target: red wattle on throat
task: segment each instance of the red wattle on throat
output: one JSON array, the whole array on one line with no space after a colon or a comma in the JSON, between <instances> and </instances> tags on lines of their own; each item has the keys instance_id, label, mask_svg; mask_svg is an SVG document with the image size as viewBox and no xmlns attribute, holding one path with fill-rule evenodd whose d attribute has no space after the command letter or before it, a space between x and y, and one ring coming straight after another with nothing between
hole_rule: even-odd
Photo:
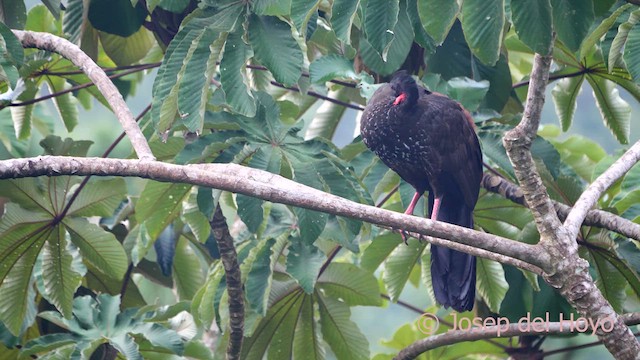
<instances>
[{"instance_id":1,"label":"red wattle on throat","mask_svg":"<svg viewBox=\"0 0 640 360\"><path fill-rule=\"evenodd\" d=\"M396 97L395 101L393 103L394 106L399 104L405 100L406 100L406 93L401 93L400 95Z\"/></svg>"}]
</instances>

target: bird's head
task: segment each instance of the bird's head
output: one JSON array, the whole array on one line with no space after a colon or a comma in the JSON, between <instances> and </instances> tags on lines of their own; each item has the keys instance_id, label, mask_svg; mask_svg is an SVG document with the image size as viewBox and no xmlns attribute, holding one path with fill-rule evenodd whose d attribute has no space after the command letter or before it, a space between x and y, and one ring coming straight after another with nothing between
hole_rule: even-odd
<instances>
[{"instance_id":1,"label":"bird's head","mask_svg":"<svg viewBox=\"0 0 640 360\"><path fill-rule=\"evenodd\" d=\"M405 71L398 71L393 77L390 83L391 87L395 92L395 99L393 103L394 106L401 106L405 108L412 108L418 100L419 94L418 86L413 78Z\"/></svg>"}]
</instances>

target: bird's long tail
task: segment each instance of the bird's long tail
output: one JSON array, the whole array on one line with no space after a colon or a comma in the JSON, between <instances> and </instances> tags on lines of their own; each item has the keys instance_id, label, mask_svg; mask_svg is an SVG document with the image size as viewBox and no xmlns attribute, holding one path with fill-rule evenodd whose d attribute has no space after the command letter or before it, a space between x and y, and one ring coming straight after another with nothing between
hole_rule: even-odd
<instances>
[{"instance_id":1,"label":"bird's long tail","mask_svg":"<svg viewBox=\"0 0 640 360\"><path fill-rule=\"evenodd\" d=\"M476 270L476 258L471 255L443 247L435 246L431 244L431 279L436 301L446 307L450 307L459 312L467 311L473 308L475 296ZM473 210L468 207L462 199L457 199L453 196L446 194L440 198L435 219L441 221L473 229L473 219L472 214ZM430 192L429 199L429 208L431 214L434 202L433 196Z\"/></svg>"}]
</instances>

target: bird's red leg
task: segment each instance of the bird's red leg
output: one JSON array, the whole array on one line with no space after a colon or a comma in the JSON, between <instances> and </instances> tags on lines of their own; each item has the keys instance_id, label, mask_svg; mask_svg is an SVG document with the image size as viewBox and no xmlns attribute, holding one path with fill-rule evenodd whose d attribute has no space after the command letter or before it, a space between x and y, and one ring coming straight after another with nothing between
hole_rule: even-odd
<instances>
[{"instance_id":1,"label":"bird's red leg","mask_svg":"<svg viewBox=\"0 0 640 360\"><path fill-rule=\"evenodd\" d=\"M417 192L416 192L413 197L409 205L404 213L405 214L409 215L413 215L414 210L417 203L422 195L421 193ZM404 231L400 231L403 240L405 244L406 246L407 244L407 236Z\"/></svg>"},{"instance_id":2,"label":"bird's red leg","mask_svg":"<svg viewBox=\"0 0 640 360\"><path fill-rule=\"evenodd\" d=\"M439 212L440 203L441 199L439 198L435 198L434 201L432 212L430 215L430 219L433 220L437 220L438 210Z\"/></svg>"}]
</instances>

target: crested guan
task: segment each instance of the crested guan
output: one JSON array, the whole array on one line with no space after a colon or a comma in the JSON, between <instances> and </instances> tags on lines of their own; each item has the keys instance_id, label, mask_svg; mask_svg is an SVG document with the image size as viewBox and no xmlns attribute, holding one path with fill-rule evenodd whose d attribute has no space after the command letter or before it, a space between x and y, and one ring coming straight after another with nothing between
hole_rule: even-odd
<instances>
[{"instance_id":1,"label":"crested guan","mask_svg":"<svg viewBox=\"0 0 640 360\"><path fill-rule=\"evenodd\" d=\"M405 214L412 214L417 202L425 191L429 191L428 206L431 219L466 227L473 228L472 212L477 201L482 173L482 154L471 116L460 104L443 95L431 92L416 83L414 79L402 70L395 74L390 83L382 85L374 94L367 105L362 116L361 132L364 143L390 168L417 190ZM473 256L447 248L431 245L431 270L432 284L437 302L460 312L472 309L474 304L476 273L476 260Z\"/></svg>"}]
</instances>

